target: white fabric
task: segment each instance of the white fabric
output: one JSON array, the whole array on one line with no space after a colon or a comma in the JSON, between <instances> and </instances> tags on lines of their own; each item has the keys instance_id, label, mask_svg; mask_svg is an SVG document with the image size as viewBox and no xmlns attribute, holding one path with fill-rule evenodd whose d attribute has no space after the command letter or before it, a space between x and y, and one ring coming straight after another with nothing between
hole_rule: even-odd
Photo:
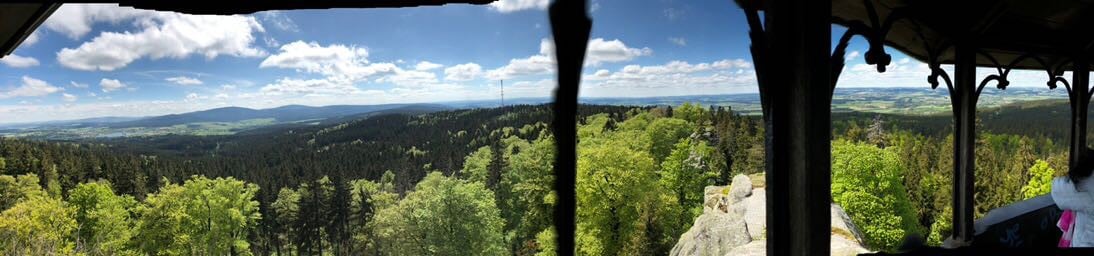
<instances>
[{"instance_id":1,"label":"white fabric","mask_svg":"<svg viewBox=\"0 0 1094 256\"><path fill-rule=\"evenodd\" d=\"M1074 232L1072 236L1071 247L1094 247L1094 181L1094 177L1084 179L1079 182L1077 187L1068 177L1057 177L1053 179L1051 195L1057 206L1064 210L1072 210L1075 214Z\"/></svg>"}]
</instances>

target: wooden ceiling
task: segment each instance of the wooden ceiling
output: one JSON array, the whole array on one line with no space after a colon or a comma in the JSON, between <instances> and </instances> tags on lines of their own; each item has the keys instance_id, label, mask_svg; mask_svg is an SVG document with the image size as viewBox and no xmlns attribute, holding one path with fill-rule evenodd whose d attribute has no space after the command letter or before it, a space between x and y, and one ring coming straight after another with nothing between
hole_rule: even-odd
<instances>
[{"instance_id":1,"label":"wooden ceiling","mask_svg":"<svg viewBox=\"0 0 1094 256\"><path fill-rule=\"evenodd\" d=\"M891 29L884 37L885 44L921 61L927 62L929 55L928 47L945 50L935 51L941 63L952 63L954 47L945 47L960 44L976 47L984 53L977 56L977 64L981 66L1006 66L1020 57L1029 54L1038 58L1024 58L1014 64L1017 69L1045 69L1039 58L1048 65L1062 65L1066 70L1070 65L1066 62L1076 56L1093 56L1094 50L1094 11L1091 0L1054 0L1048 1L1026 0L868 0L833 0L833 23L848 26L859 23L875 28L868 10L871 4L877 12L878 23L884 24L885 20L894 16Z\"/></svg>"},{"instance_id":2,"label":"wooden ceiling","mask_svg":"<svg viewBox=\"0 0 1094 256\"><path fill-rule=\"evenodd\" d=\"M7 56L33 32L60 4L17 3L15 4L0 4L0 57Z\"/></svg>"}]
</instances>

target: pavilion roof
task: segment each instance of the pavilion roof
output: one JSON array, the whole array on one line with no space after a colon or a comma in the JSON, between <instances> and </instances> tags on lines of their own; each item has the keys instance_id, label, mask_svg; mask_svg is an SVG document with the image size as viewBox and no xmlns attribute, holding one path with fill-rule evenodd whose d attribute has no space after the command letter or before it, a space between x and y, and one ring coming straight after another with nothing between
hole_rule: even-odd
<instances>
[{"instance_id":1,"label":"pavilion roof","mask_svg":"<svg viewBox=\"0 0 1094 256\"><path fill-rule=\"evenodd\" d=\"M8 55L32 33L60 4L22 3L16 3L14 4L0 4L0 57Z\"/></svg>"},{"instance_id":2,"label":"pavilion roof","mask_svg":"<svg viewBox=\"0 0 1094 256\"><path fill-rule=\"evenodd\" d=\"M977 66L1005 66L1024 55L1030 54L1038 58L1025 58L1014 64L1017 69L1046 69L1039 59L1051 66L1062 65L1069 70L1067 62L1073 56L1090 54L1094 49L1094 0L1054 0L1050 1L1018 0L832 0L833 23L846 26L865 25L869 27L884 27L873 24L884 24L886 19L893 17L891 29L884 37L884 44L921 61L928 62L931 51L927 48L943 49L935 54L941 63L952 63L954 47L943 47L957 43L974 45L984 53L977 56ZM876 11L878 21L873 23L869 10L872 5ZM984 55L990 55L995 61Z\"/></svg>"}]
</instances>

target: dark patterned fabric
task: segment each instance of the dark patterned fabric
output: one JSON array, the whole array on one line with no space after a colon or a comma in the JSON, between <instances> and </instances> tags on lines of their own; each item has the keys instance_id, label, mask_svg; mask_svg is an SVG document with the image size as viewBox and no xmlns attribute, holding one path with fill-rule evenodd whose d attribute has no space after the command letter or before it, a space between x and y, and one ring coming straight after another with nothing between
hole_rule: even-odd
<instances>
[{"instance_id":1,"label":"dark patterned fabric","mask_svg":"<svg viewBox=\"0 0 1094 256\"><path fill-rule=\"evenodd\" d=\"M1055 248L1062 233L1056 225L1063 211L1054 204L1053 205L1032 211L990 226L983 232L975 236L972 247L1017 248Z\"/></svg>"}]
</instances>

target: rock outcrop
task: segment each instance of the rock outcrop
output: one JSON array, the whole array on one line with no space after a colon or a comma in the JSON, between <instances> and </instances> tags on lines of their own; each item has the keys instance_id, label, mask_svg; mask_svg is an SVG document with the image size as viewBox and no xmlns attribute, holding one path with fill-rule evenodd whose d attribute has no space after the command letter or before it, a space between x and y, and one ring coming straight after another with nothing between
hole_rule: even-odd
<instances>
[{"instance_id":1,"label":"rock outcrop","mask_svg":"<svg viewBox=\"0 0 1094 256\"><path fill-rule=\"evenodd\" d=\"M741 206L745 209L744 218L750 235L753 240L760 240L765 239L764 229L766 222L766 207L765 194L766 192L764 188L754 188L751 196L742 201Z\"/></svg>"},{"instance_id":2,"label":"rock outcrop","mask_svg":"<svg viewBox=\"0 0 1094 256\"><path fill-rule=\"evenodd\" d=\"M736 247L747 244L752 241L744 216L746 209L742 203L752 192L751 183L747 177L738 179L744 175L737 175L730 186L709 186L705 188L704 205L704 211L695 221L691 229L683 234L671 251L669 255L724 256Z\"/></svg>"},{"instance_id":3,"label":"rock outcrop","mask_svg":"<svg viewBox=\"0 0 1094 256\"><path fill-rule=\"evenodd\" d=\"M670 253L670 255L704 256L709 255L765 255L766 251L765 231L766 197L764 187L753 188L751 180L747 176L739 175L734 177L730 186L709 186L705 188L703 212L695 221L692 227L682 235ZM832 220L831 255L854 255L871 252L863 247L862 233L854 226L849 217L840 206L832 204L831 211Z\"/></svg>"},{"instance_id":4,"label":"rock outcrop","mask_svg":"<svg viewBox=\"0 0 1094 256\"><path fill-rule=\"evenodd\" d=\"M753 189L751 180L748 176L739 174L733 177L730 187L729 194L733 200L732 203L736 203L752 195L752 191Z\"/></svg>"},{"instance_id":5,"label":"rock outcrop","mask_svg":"<svg viewBox=\"0 0 1094 256\"><path fill-rule=\"evenodd\" d=\"M744 219L739 216L728 214L703 214L697 218L693 227L683 234L681 238L671 251L669 255L692 255L715 256L727 255L730 251L739 246L744 245L752 241L748 233Z\"/></svg>"}]
</instances>

